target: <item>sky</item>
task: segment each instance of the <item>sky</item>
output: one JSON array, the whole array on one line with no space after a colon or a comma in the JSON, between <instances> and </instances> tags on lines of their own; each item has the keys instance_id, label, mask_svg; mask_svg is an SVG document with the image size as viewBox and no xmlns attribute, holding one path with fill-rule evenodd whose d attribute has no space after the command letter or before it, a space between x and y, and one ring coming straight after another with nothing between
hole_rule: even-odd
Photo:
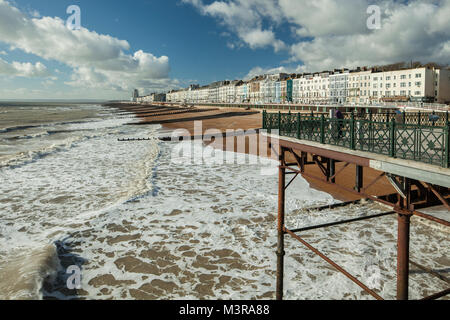
<instances>
[{"instance_id":1,"label":"sky","mask_svg":"<svg viewBox=\"0 0 450 320\"><path fill-rule=\"evenodd\" d=\"M248 79L258 74L282 72L313 72L345 67L369 66L406 61L450 63L450 0L209 0L139 0L119 1L97 0L0 0L0 99L129 99L134 88L145 94L184 87L194 83L202 85L221 80ZM80 7L81 28L74 31L65 25L71 14L66 11L71 4ZM379 11L379 25L368 28L368 21L377 21ZM380 11L368 10L374 6Z\"/></svg>"}]
</instances>

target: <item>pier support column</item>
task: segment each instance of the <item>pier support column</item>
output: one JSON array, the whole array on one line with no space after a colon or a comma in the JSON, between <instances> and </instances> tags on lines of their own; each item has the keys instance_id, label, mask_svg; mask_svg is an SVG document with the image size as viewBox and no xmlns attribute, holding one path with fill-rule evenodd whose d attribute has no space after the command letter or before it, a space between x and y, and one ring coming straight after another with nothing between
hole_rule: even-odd
<instances>
[{"instance_id":1,"label":"pier support column","mask_svg":"<svg viewBox=\"0 0 450 320\"><path fill-rule=\"evenodd\" d=\"M283 300L283 292L284 270L284 257L285 253L284 248L284 234L285 212L285 181L286 171L284 167L285 165L285 150L282 148L280 148L280 156L279 179L278 202L278 235L277 258L277 269L276 300Z\"/></svg>"},{"instance_id":2,"label":"pier support column","mask_svg":"<svg viewBox=\"0 0 450 320\"><path fill-rule=\"evenodd\" d=\"M357 192L361 192L363 188L363 167L358 165L356 167L356 178L355 189Z\"/></svg>"},{"instance_id":3,"label":"pier support column","mask_svg":"<svg viewBox=\"0 0 450 320\"><path fill-rule=\"evenodd\" d=\"M397 254L397 300L408 300L409 274L409 251L410 229L410 223L411 215L407 214L398 214L398 231Z\"/></svg>"},{"instance_id":4,"label":"pier support column","mask_svg":"<svg viewBox=\"0 0 450 320\"><path fill-rule=\"evenodd\" d=\"M336 173L336 164L334 159L328 159L328 165L329 181L332 183L336 183L336 178L332 178Z\"/></svg>"},{"instance_id":5,"label":"pier support column","mask_svg":"<svg viewBox=\"0 0 450 320\"><path fill-rule=\"evenodd\" d=\"M409 284L409 253L410 231L410 222L412 214L404 213L398 213L398 237L397 268L397 300L408 300ZM403 178L403 187L406 198L400 199L401 206L405 211L409 211L411 206L411 180L408 178Z\"/></svg>"}]
</instances>

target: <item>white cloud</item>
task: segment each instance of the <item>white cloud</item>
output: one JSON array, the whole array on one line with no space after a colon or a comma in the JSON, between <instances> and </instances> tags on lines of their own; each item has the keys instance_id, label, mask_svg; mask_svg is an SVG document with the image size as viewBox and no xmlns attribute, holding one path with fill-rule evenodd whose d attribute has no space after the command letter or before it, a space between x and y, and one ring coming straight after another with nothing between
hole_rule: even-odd
<instances>
[{"instance_id":1,"label":"white cloud","mask_svg":"<svg viewBox=\"0 0 450 320\"><path fill-rule=\"evenodd\" d=\"M404 4L391 5L389 12L382 21L382 29L367 33L359 32L338 36L326 35L316 36L311 42L300 42L291 46L292 61L304 61L307 69L314 70L345 66L349 67L387 63L410 60L427 62L432 61L443 63L450 63L450 21L441 17L450 15L450 0L427 3L416 1Z\"/></svg>"},{"instance_id":2,"label":"white cloud","mask_svg":"<svg viewBox=\"0 0 450 320\"><path fill-rule=\"evenodd\" d=\"M276 38L274 32L269 28L263 28L263 17L269 18L273 25L280 23L282 20L278 6L273 0L255 0L219 1L215 1L210 4L205 4L200 0L182 0L184 3L188 3L194 6L204 15L213 17L219 19L220 23L224 25L238 36L240 40L253 49L269 47L273 47L276 52L286 48L284 42Z\"/></svg>"},{"instance_id":3,"label":"white cloud","mask_svg":"<svg viewBox=\"0 0 450 320\"><path fill-rule=\"evenodd\" d=\"M55 17L29 18L15 7L5 0L0 0L0 41L9 44L12 49L20 49L27 53L33 54L48 60L54 60L65 64L73 68L74 73L71 80L68 84L79 87L124 90L128 91L132 88L142 85L159 87L163 81L167 85L173 84L173 80L169 79L169 58L165 56L158 57L140 50L132 54L125 53L131 47L127 41L118 39L108 35L102 35L84 28L73 31L68 29L62 19Z\"/></svg>"},{"instance_id":4,"label":"white cloud","mask_svg":"<svg viewBox=\"0 0 450 320\"><path fill-rule=\"evenodd\" d=\"M253 68L252 68L244 78L244 80L249 80L257 76L262 75L269 74L288 73L288 74L298 72L298 68L288 68L283 66L270 68L263 68L258 66Z\"/></svg>"},{"instance_id":5,"label":"white cloud","mask_svg":"<svg viewBox=\"0 0 450 320\"><path fill-rule=\"evenodd\" d=\"M242 35L242 39L253 49L258 48L263 48L269 46L273 46L275 51L279 51L285 48L285 44L281 40L277 40L273 31L268 30L262 31L264 30L254 29Z\"/></svg>"},{"instance_id":6,"label":"white cloud","mask_svg":"<svg viewBox=\"0 0 450 320\"><path fill-rule=\"evenodd\" d=\"M313 1L309 0L280 0L279 3L282 15L286 17L288 21L296 27L295 31L299 36L306 37L312 36L312 37L332 35L344 35L353 34L357 32L366 33L369 31L366 27L366 20L367 18L366 11L369 4L367 0L317 0Z\"/></svg>"},{"instance_id":7,"label":"white cloud","mask_svg":"<svg viewBox=\"0 0 450 320\"><path fill-rule=\"evenodd\" d=\"M302 66L298 70L318 71L346 66L347 67L382 64L403 61L418 60L424 62L433 61L441 63L450 63L450 0L412 0L406 1L384 0L252 0L223 0L205 4L200 0L183 0L199 9L201 13L218 19L220 23L236 34L239 38L251 48L256 49L272 45L276 51L289 46L290 57L289 62L299 62ZM367 7L374 4L380 6L382 15L381 30L371 30L367 29ZM290 45L280 41L277 33L282 21L293 34ZM263 28L263 22L270 27Z\"/></svg>"},{"instance_id":8,"label":"white cloud","mask_svg":"<svg viewBox=\"0 0 450 320\"><path fill-rule=\"evenodd\" d=\"M7 53L6 51L5 51L0 51L0 55L5 55L6 57Z\"/></svg>"},{"instance_id":9,"label":"white cloud","mask_svg":"<svg viewBox=\"0 0 450 320\"><path fill-rule=\"evenodd\" d=\"M46 77L50 75L48 71L46 66L39 62L35 64L29 63L12 62L11 64L4 60L0 58L0 74L8 76L17 77L27 77L31 78L38 77Z\"/></svg>"}]
</instances>

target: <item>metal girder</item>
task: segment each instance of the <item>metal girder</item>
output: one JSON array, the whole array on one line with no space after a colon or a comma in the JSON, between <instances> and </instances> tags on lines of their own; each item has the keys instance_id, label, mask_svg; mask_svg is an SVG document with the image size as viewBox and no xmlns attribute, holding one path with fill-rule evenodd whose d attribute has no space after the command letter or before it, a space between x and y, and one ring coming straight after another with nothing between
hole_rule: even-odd
<instances>
[{"instance_id":1,"label":"metal girder","mask_svg":"<svg viewBox=\"0 0 450 320\"><path fill-rule=\"evenodd\" d=\"M348 162L336 173L332 177L327 168L322 168L317 153L313 158L315 163L321 169L322 173L326 173L326 179L304 172L305 151L301 151L302 157L298 156L292 147L280 147L283 152L283 160L286 152L292 153L296 159L296 163L287 165L285 161L280 161L280 177L283 170L283 182L279 182L280 193L284 199L279 198L279 234L277 278L277 298L282 298L282 282L280 292L280 273L282 278L282 271L279 266L283 267L284 245L284 234L288 234L299 241L308 248L330 264L367 292L377 299L382 299L379 295L362 283L352 275L296 234L294 233L334 226L383 216L398 213L397 261L397 300L408 300L409 278L409 266L410 262L409 257L410 223L410 218L415 215L450 227L449 222L415 210L412 200L423 197L424 189L421 182L406 178L396 176L383 172L364 188L360 185L359 191L333 183L333 179L344 170L351 163ZM287 171L296 175L287 186L299 175L314 179L327 184L335 186L341 189L370 200L392 207L394 211L366 217L362 217L291 230L287 229L284 225L285 178ZM378 197L366 194L366 191L384 177L386 176L397 191L398 200L395 204L394 199L389 196ZM432 186L425 184L445 206L448 202L442 194ZM423 299L437 299L450 293L450 289L448 289ZM411 185L416 185L419 191L411 191ZM432 201L427 197L426 201L429 207ZM280 236L280 219L282 219L281 232ZM297 165L300 170L290 167ZM283 192L281 192L281 186L283 186ZM439 274L433 274L441 278ZM280 252L281 244L283 250Z\"/></svg>"},{"instance_id":2,"label":"metal girder","mask_svg":"<svg viewBox=\"0 0 450 320\"><path fill-rule=\"evenodd\" d=\"M299 241L309 249L319 256L324 260L330 264L335 268L342 273L349 279L359 286L365 291L378 300L385 300L370 288L369 288L348 272L332 260L330 259L321 252L312 246L307 242L303 239L288 229L285 228L284 231L295 239Z\"/></svg>"},{"instance_id":3,"label":"metal girder","mask_svg":"<svg viewBox=\"0 0 450 320\"><path fill-rule=\"evenodd\" d=\"M436 196L444 205L447 209L448 210L450 211L450 205L446 199L433 187L434 186L425 182L422 183L431 190Z\"/></svg>"},{"instance_id":4,"label":"metal girder","mask_svg":"<svg viewBox=\"0 0 450 320\"><path fill-rule=\"evenodd\" d=\"M406 198L406 193L402 185L397 181L396 176L388 173L387 172L386 176L388 180L398 193L401 197Z\"/></svg>"},{"instance_id":5,"label":"metal girder","mask_svg":"<svg viewBox=\"0 0 450 320\"><path fill-rule=\"evenodd\" d=\"M360 217L355 218L346 220L328 223L319 225L301 228L290 230L294 233L302 232L316 229L329 227L349 223L371 219L385 216L394 214L397 212L393 211L389 211L391 212L387 212L368 216Z\"/></svg>"}]
</instances>

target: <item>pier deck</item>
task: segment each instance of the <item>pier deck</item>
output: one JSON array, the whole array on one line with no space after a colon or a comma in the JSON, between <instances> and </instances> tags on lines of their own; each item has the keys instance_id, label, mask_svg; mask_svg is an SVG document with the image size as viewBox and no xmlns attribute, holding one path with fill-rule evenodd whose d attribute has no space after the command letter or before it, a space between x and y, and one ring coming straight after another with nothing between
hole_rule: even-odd
<instances>
[{"instance_id":1,"label":"pier deck","mask_svg":"<svg viewBox=\"0 0 450 320\"><path fill-rule=\"evenodd\" d=\"M449 136L448 113L445 127L420 126L420 124L396 127L395 120L388 123L384 123L360 120L358 124L352 116L351 120L337 120L309 117L302 120L301 115L281 114L269 115L264 111L263 127L271 132L265 134L271 141L270 147L279 156L278 217L277 277L277 299L283 299L284 259L285 253L284 240L286 235L290 235L327 262L377 300L383 299L379 294L361 282L355 277L299 236L303 229L289 230L285 223L285 215L286 190L299 175L328 184L354 194L361 198L381 203L392 210L382 214L358 218L358 220L374 219L384 215L396 214L398 222L397 241L397 300L408 300L410 260L409 258L410 226L412 216L417 216L450 228L450 195ZM350 168L354 169L354 188L348 188L348 181L342 182L339 175ZM382 182L391 184L392 188L386 188L387 195L371 194L370 188ZM324 228L335 225L354 223L356 219L351 219L309 227L308 230ZM364 172L367 167L380 173L369 183L364 178ZM423 299L438 299L450 294L450 288ZM437 277L444 277L425 266L420 268ZM282 134L273 134L274 130ZM287 182L288 176L294 176ZM310 170L314 167L321 170ZM364 127L369 130L360 131Z\"/></svg>"}]
</instances>

